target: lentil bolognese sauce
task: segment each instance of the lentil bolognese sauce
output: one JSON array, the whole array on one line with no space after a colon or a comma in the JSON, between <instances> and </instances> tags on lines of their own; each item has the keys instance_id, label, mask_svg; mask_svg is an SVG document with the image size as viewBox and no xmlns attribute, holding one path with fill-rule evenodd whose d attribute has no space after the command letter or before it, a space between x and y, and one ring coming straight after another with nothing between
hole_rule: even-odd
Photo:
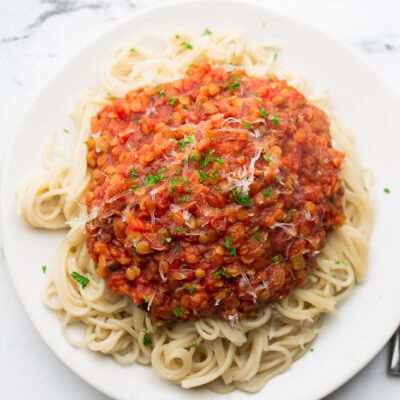
<instances>
[{"instance_id":1,"label":"lentil bolognese sauce","mask_svg":"<svg viewBox=\"0 0 400 400\"><path fill-rule=\"evenodd\" d=\"M104 71L99 86L82 97L73 116L77 129L71 153L62 158L56 151L46 151L46 170L30 181L19 192L18 209L29 226L51 230L68 228L51 268L41 267L50 276L42 296L45 303L60 319L63 334L70 344L113 356L120 364L150 364L159 375L187 389L204 385L218 393L238 389L249 392L260 391L269 379L284 371L307 351L320 329L325 314L335 311L335 306L365 274L372 211L368 184L350 135L327 106L330 97L313 95L305 82L277 66L277 45L247 43L241 34L214 33L206 28L201 36L179 34L158 38L165 50L153 52L141 47L141 40L117 51ZM78 340L69 327L77 322L84 326L84 336Z\"/></svg>"},{"instance_id":2,"label":"lentil bolognese sauce","mask_svg":"<svg viewBox=\"0 0 400 400\"><path fill-rule=\"evenodd\" d=\"M315 266L317 256L324 243L327 232L344 222L342 202L343 190L340 177L343 154L332 148L326 115L286 82L273 77L263 78L250 77L243 71L230 72L205 64L192 66L183 78L175 82L135 90L101 110L92 120L92 135L88 142L88 165L93 171L85 201L93 218L86 226L88 251L97 264L97 273L106 279L109 288L116 294L130 296L136 304L147 309L157 321L185 320L214 315L224 319L245 318L254 315L254 311L272 300L285 298L291 289L300 285Z\"/></svg>"}]
</instances>

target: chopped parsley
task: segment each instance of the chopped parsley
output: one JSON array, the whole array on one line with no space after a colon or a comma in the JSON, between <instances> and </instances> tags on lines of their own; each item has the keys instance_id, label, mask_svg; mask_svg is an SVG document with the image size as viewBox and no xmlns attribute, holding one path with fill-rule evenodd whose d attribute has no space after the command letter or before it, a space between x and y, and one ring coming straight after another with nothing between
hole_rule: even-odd
<instances>
[{"instance_id":1,"label":"chopped parsley","mask_svg":"<svg viewBox=\"0 0 400 400\"><path fill-rule=\"evenodd\" d=\"M149 334L149 332L147 328L145 328L143 329L144 333L143 342L144 346L153 347L153 343L151 338Z\"/></svg>"},{"instance_id":2,"label":"chopped parsley","mask_svg":"<svg viewBox=\"0 0 400 400\"><path fill-rule=\"evenodd\" d=\"M187 200L186 196L183 196L180 198L181 202L186 202Z\"/></svg>"},{"instance_id":3,"label":"chopped parsley","mask_svg":"<svg viewBox=\"0 0 400 400\"><path fill-rule=\"evenodd\" d=\"M65 128L63 128L64 133L69 133L70 132L69 129Z\"/></svg>"},{"instance_id":4,"label":"chopped parsley","mask_svg":"<svg viewBox=\"0 0 400 400\"><path fill-rule=\"evenodd\" d=\"M145 178L145 182L146 186L150 187L154 185L163 179L165 177L161 174L159 173L156 175L148 174Z\"/></svg>"},{"instance_id":5,"label":"chopped parsley","mask_svg":"<svg viewBox=\"0 0 400 400\"><path fill-rule=\"evenodd\" d=\"M197 344L199 343L194 342L191 344L191 348L197 349L199 345Z\"/></svg>"},{"instance_id":6,"label":"chopped parsley","mask_svg":"<svg viewBox=\"0 0 400 400\"><path fill-rule=\"evenodd\" d=\"M227 83L226 87L232 91L236 91L239 87L241 82L241 78L240 76L236 76L232 75L233 79L233 81Z\"/></svg>"},{"instance_id":7,"label":"chopped parsley","mask_svg":"<svg viewBox=\"0 0 400 400\"><path fill-rule=\"evenodd\" d=\"M130 52L132 53L136 53L136 49L134 48L130 48Z\"/></svg>"},{"instance_id":8,"label":"chopped parsley","mask_svg":"<svg viewBox=\"0 0 400 400\"><path fill-rule=\"evenodd\" d=\"M212 35L212 31L210 29L206 28L205 28L202 34L202 36Z\"/></svg>"},{"instance_id":9,"label":"chopped parsley","mask_svg":"<svg viewBox=\"0 0 400 400\"><path fill-rule=\"evenodd\" d=\"M258 241L262 241L262 237L259 231L258 230L256 231L252 234L252 238Z\"/></svg>"},{"instance_id":10,"label":"chopped parsley","mask_svg":"<svg viewBox=\"0 0 400 400\"><path fill-rule=\"evenodd\" d=\"M245 129L250 130L254 130L254 126L247 120L243 119L244 120L241 120L242 125Z\"/></svg>"},{"instance_id":11,"label":"chopped parsley","mask_svg":"<svg viewBox=\"0 0 400 400\"><path fill-rule=\"evenodd\" d=\"M235 256L236 254L236 248L231 245L233 241L233 238L225 238L225 239L224 243L227 250L230 255Z\"/></svg>"},{"instance_id":12,"label":"chopped parsley","mask_svg":"<svg viewBox=\"0 0 400 400\"><path fill-rule=\"evenodd\" d=\"M165 92L162 90L158 90L157 92L158 96L162 98L165 97Z\"/></svg>"},{"instance_id":13,"label":"chopped parsley","mask_svg":"<svg viewBox=\"0 0 400 400\"><path fill-rule=\"evenodd\" d=\"M179 141L177 141L177 144L181 150L183 150L187 143L192 143L196 140L195 139L194 135L189 135L191 136L186 136L186 137Z\"/></svg>"},{"instance_id":14,"label":"chopped parsley","mask_svg":"<svg viewBox=\"0 0 400 400\"><path fill-rule=\"evenodd\" d=\"M178 181L178 177L174 176L171 180L170 186L170 190L171 192L175 192L175 188Z\"/></svg>"},{"instance_id":15,"label":"chopped parsley","mask_svg":"<svg viewBox=\"0 0 400 400\"><path fill-rule=\"evenodd\" d=\"M253 203L251 203L251 198L247 195L243 194L240 189L241 188L234 188L236 189L232 190L231 194L233 198L237 203L242 205L245 206L249 206Z\"/></svg>"},{"instance_id":16,"label":"chopped parsley","mask_svg":"<svg viewBox=\"0 0 400 400\"><path fill-rule=\"evenodd\" d=\"M263 191L263 193L264 197L268 197L272 195L272 191L273 192L271 187L268 188Z\"/></svg>"},{"instance_id":17,"label":"chopped parsley","mask_svg":"<svg viewBox=\"0 0 400 400\"><path fill-rule=\"evenodd\" d=\"M228 271L226 267L222 267L224 268L218 270L213 273L214 278L215 277L228 276Z\"/></svg>"},{"instance_id":18,"label":"chopped parsley","mask_svg":"<svg viewBox=\"0 0 400 400\"><path fill-rule=\"evenodd\" d=\"M280 263L279 262L281 258L281 254L277 254L271 258L274 264Z\"/></svg>"},{"instance_id":19,"label":"chopped parsley","mask_svg":"<svg viewBox=\"0 0 400 400\"><path fill-rule=\"evenodd\" d=\"M277 61L276 60L278 56L278 54L279 53L275 52L273 57L273 61Z\"/></svg>"},{"instance_id":20,"label":"chopped parsley","mask_svg":"<svg viewBox=\"0 0 400 400\"><path fill-rule=\"evenodd\" d=\"M197 171L199 175L199 181L202 182L207 178L217 180L218 178L218 170L214 171L215 172L211 175L204 172L200 170L197 170Z\"/></svg>"},{"instance_id":21,"label":"chopped parsley","mask_svg":"<svg viewBox=\"0 0 400 400\"><path fill-rule=\"evenodd\" d=\"M176 99L178 98L174 96L170 98L168 102L168 103L170 106L174 106L176 103L178 99Z\"/></svg>"},{"instance_id":22,"label":"chopped parsley","mask_svg":"<svg viewBox=\"0 0 400 400\"><path fill-rule=\"evenodd\" d=\"M90 280L86 277L74 271L71 275L73 279L79 283L83 289L88 285L89 281Z\"/></svg>"},{"instance_id":23,"label":"chopped parsley","mask_svg":"<svg viewBox=\"0 0 400 400\"><path fill-rule=\"evenodd\" d=\"M193 49L193 45L191 43L184 41L185 42L181 42L180 45L190 50Z\"/></svg>"},{"instance_id":24,"label":"chopped parsley","mask_svg":"<svg viewBox=\"0 0 400 400\"><path fill-rule=\"evenodd\" d=\"M207 166L209 162L213 161L218 163L220 165L224 165L224 161L222 158L214 157L212 155L214 152L214 150L210 150L206 155L204 159L204 160L199 163L201 167L203 167Z\"/></svg>"},{"instance_id":25,"label":"chopped parsley","mask_svg":"<svg viewBox=\"0 0 400 400\"><path fill-rule=\"evenodd\" d=\"M171 243L172 242L172 238L170 237L165 237L164 240L165 243Z\"/></svg>"},{"instance_id":26,"label":"chopped parsley","mask_svg":"<svg viewBox=\"0 0 400 400\"><path fill-rule=\"evenodd\" d=\"M267 118L270 114L262 107L260 107L258 108L260 117L265 118Z\"/></svg>"},{"instance_id":27,"label":"chopped parsley","mask_svg":"<svg viewBox=\"0 0 400 400\"><path fill-rule=\"evenodd\" d=\"M347 265L347 262L344 260L337 260L336 259L335 264L340 265Z\"/></svg>"},{"instance_id":28,"label":"chopped parsley","mask_svg":"<svg viewBox=\"0 0 400 400\"><path fill-rule=\"evenodd\" d=\"M211 176L212 179L217 180L218 180L218 169L216 169Z\"/></svg>"},{"instance_id":29,"label":"chopped parsley","mask_svg":"<svg viewBox=\"0 0 400 400\"><path fill-rule=\"evenodd\" d=\"M188 179L186 178L182 178L182 184L185 185L188 183Z\"/></svg>"},{"instance_id":30,"label":"chopped parsley","mask_svg":"<svg viewBox=\"0 0 400 400\"><path fill-rule=\"evenodd\" d=\"M200 170L197 170L197 171L199 175L199 181L202 182L207 178L211 176L207 174Z\"/></svg>"},{"instance_id":31,"label":"chopped parsley","mask_svg":"<svg viewBox=\"0 0 400 400\"><path fill-rule=\"evenodd\" d=\"M271 119L272 125L276 126L280 124L279 123L284 119L281 118L275 117Z\"/></svg>"},{"instance_id":32,"label":"chopped parsley","mask_svg":"<svg viewBox=\"0 0 400 400\"><path fill-rule=\"evenodd\" d=\"M271 162L271 158L270 155L264 154L263 157L264 160L269 163Z\"/></svg>"},{"instance_id":33,"label":"chopped parsley","mask_svg":"<svg viewBox=\"0 0 400 400\"><path fill-rule=\"evenodd\" d=\"M41 270L42 268L42 273L45 274L47 270L47 266L46 265L42 265Z\"/></svg>"},{"instance_id":34,"label":"chopped parsley","mask_svg":"<svg viewBox=\"0 0 400 400\"><path fill-rule=\"evenodd\" d=\"M180 226L177 231L178 235L179 234L184 232L186 228L184 226Z\"/></svg>"},{"instance_id":35,"label":"chopped parsley","mask_svg":"<svg viewBox=\"0 0 400 400\"><path fill-rule=\"evenodd\" d=\"M134 167L133 167L129 170L130 178L132 179L137 178L139 175Z\"/></svg>"},{"instance_id":36,"label":"chopped parsley","mask_svg":"<svg viewBox=\"0 0 400 400\"><path fill-rule=\"evenodd\" d=\"M150 298L148 296L144 295L142 295L143 299L146 304L149 304L150 300Z\"/></svg>"},{"instance_id":37,"label":"chopped parsley","mask_svg":"<svg viewBox=\"0 0 400 400\"><path fill-rule=\"evenodd\" d=\"M196 288L193 286L186 286L185 288L190 294L194 294L196 292Z\"/></svg>"},{"instance_id":38,"label":"chopped parsley","mask_svg":"<svg viewBox=\"0 0 400 400\"><path fill-rule=\"evenodd\" d=\"M384 193L389 194L391 192L390 188L386 187L383 189Z\"/></svg>"},{"instance_id":39,"label":"chopped parsley","mask_svg":"<svg viewBox=\"0 0 400 400\"><path fill-rule=\"evenodd\" d=\"M173 312L176 317L179 318L183 311L182 307L175 307L177 308L173 308Z\"/></svg>"}]
</instances>

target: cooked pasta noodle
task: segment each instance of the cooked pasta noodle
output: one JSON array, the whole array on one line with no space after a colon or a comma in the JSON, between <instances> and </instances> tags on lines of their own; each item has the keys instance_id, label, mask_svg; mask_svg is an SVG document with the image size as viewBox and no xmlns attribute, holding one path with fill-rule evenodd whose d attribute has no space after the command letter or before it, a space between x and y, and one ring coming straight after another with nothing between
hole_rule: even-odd
<instances>
[{"instance_id":1,"label":"cooked pasta noodle","mask_svg":"<svg viewBox=\"0 0 400 400\"><path fill-rule=\"evenodd\" d=\"M306 82L280 70L275 61L278 46L247 43L242 35L221 33L200 37L183 34L166 39L157 36L144 38L117 51L103 72L100 86L82 97L73 116L77 129L72 149L66 156L56 152L54 140L47 148L45 154L45 171L27 182L19 193L18 202L19 211L24 220L33 227L48 229L69 229L55 257L50 279L43 295L45 305L56 312L61 321L63 335L73 345L112 356L122 364L150 364L158 374L186 389L204 385L217 392L227 392L236 388L250 392L259 391L270 379L288 369L291 363L303 355L318 334L324 314L334 312L336 305L363 277L367 261L368 237L372 220L372 211L367 176L356 155L354 139L330 111L329 96L313 96ZM271 72L288 81L316 104L328 113L331 123L331 133L335 146L346 153L343 180L345 189L344 207L347 218L343 226L329 234L325 247L318 257L318 266L303 286L292 291L288 297L261 310L254 319L225 321L211 318L156 326L144 310L137 307L126 297L117 297L107 290L104 279L97 277L94 263L87 251L85 240L85 223L88 218L83 198L90 176L86 161L87 147L84 143L90 135L90 118L113 99L122 97L130 90L147 85L154 85L179 79L191 63L204 61L230 69L243 68L249 75L263 76ZM78 321L85 327L84 336L79 340L70 334L69 327ZM84 289L70 276L74 271L90 278L90 284ZM191 42L194 49L188 50L180 45L183 39ZM146 334L151 337L153 348L143 345Z\"/></svg>"}]
</instances>

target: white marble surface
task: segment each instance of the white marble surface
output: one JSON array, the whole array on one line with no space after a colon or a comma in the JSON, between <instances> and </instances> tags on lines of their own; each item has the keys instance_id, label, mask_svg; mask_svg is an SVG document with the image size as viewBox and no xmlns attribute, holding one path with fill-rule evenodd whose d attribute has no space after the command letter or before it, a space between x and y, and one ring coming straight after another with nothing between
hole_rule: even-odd
<instances>
[{"instance_id":1,"label":"white marble surface","mask_svg":"<svg viewBox=\"0 0 400 400\"><path fill-rule=\"evenodd\" d=\"M0 0L0 142L5 143L12 137L13 127L49 75L60 66L81 43L93 37L115 21L140 8L164 1L158 0ZM0 246L0 300L1 308L0 349L0 399L80 399L90 400L108 398L83 382L63 365L51 352L35 331L13 290ZM354 48L393 88L400 97L400 0L271 0L265 2L270 8L297 19L311 24L331 34ZM330 400L348 399L357 400L382 399L400 399L400 379L386 376L387 351L385 347L370 364L348 383L330 396ZM2 161L6 145L0 145L0 161Z\"/></svg>"}]
</instances>

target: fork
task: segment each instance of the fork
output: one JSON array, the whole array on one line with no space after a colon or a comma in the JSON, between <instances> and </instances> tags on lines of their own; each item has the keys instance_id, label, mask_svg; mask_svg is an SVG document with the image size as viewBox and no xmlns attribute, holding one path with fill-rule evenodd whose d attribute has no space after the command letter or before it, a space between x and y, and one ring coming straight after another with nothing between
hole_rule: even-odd
<instances>
[{"instance_id":1,"label":"fork","mask_svg":"<svg viewBox=\"0 0 400 400\"><path fill-rule=\"evenodd\" d=\"M390 353L389 363L388 368L388 374L396 376L400 376L400 327L399 327L394 334L391 340Z\"/></svg>"}]
</instances>

